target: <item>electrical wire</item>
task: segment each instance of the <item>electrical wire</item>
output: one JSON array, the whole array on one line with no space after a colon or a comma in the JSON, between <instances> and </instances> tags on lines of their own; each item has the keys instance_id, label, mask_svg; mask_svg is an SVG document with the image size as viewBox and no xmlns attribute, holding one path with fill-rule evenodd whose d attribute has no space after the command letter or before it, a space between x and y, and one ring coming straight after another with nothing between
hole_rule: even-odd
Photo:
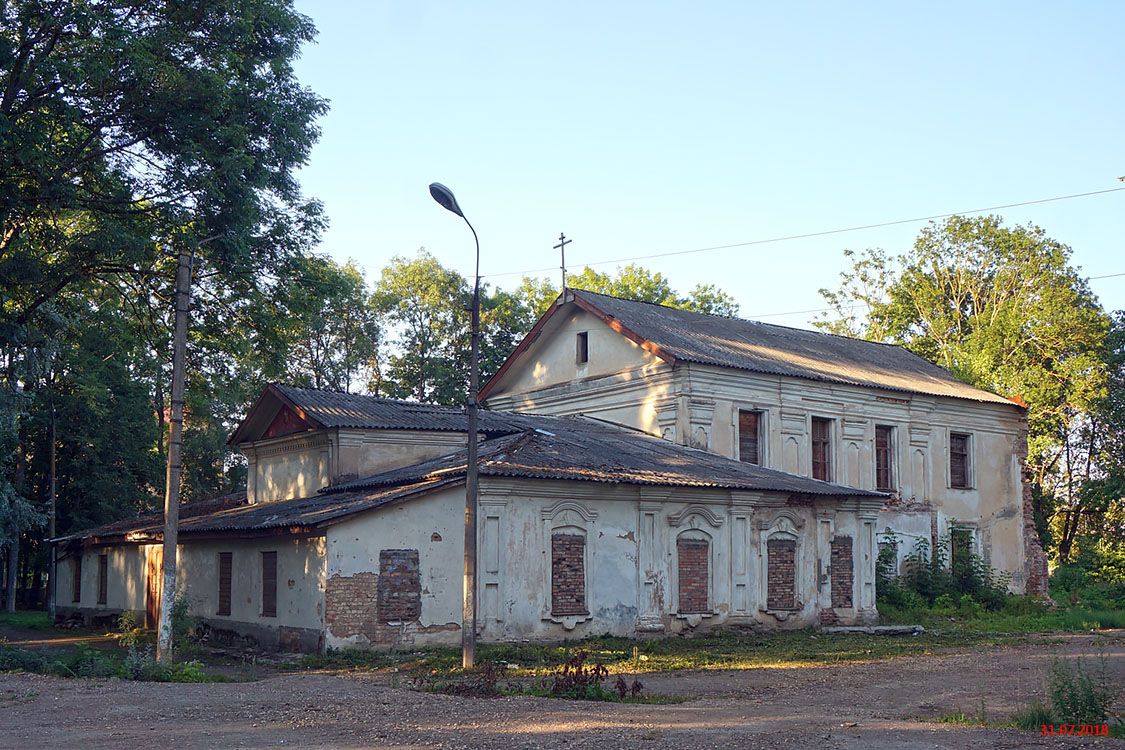
<instances>
[{"instance_id":1,"label":"electrical wire","mask_svg":"<svg viewBox=\"0 0 1125 750\"><path fill-rule=\"evenodd\" d=\"M962 215L978 214L996 210L1041 204L1125 191L1125 187L1113 188L998 205L982 208L904 219L791 235L683 250L678 250L577 264L575 265L589 267L691 254L825 236L934 220ZM522 275L555 271L558 267L547 267L532 270L504 272L483 275L482 278Z\"/></svg>"}]
</instances>

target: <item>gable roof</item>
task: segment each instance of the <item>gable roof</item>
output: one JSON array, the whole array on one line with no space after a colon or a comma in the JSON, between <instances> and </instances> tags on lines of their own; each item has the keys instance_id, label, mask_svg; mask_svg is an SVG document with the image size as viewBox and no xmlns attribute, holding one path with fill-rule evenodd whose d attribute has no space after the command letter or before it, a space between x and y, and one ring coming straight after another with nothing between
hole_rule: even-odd
<instances>
[{"instance_id":1,"label":"gable roof","mask_svg":"<svg viewBox=\"0 0 1125 750\"><path fill-rule=\"evenodd\" d=\"M272 383L267 386L228 440L230 446L261 439L276 416L284 407L288 407L312 429L343 428L467 432L467 416L464 408L443 406L376 397L366 395ZM509 434L526 428L526 418L517 414L480 410L478 426L483 434Z\"/></svg>"},{"instance_id":2,"label":"gable roof","mask_svg":"<svg viewBox=\"0 0 1125 750\"><path fill-rule=\"evenodd\" d=\"M948 371L909 351L904 347L736 318L726 318L569 288L560 302L572 304L604 321L607 325L669 363L688 362L796 378L1017 406L1014 401L959 381ZM539 335L547 323L564 305L555 303L482 390L481 397L486 398L499 383L505 373Z\"/></svg>"}]
</instances>

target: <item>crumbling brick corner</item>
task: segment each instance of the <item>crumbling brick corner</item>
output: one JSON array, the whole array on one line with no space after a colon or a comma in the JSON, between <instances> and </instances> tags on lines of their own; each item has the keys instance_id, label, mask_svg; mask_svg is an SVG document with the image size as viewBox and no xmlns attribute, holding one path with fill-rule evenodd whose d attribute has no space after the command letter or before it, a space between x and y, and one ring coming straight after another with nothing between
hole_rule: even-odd
<instances>
[{"instance_id":1,"label":"crumbling brick corner","mask_svg":"<svg viewBox=\"0 0 1125 750\"><path fill-rule=\"evenodd\" d=\"M1017 439L1017 457L1020 463L1021 476L1024 558L1025 594L1049 599L1049 575L1047 558L1041 544L1035 521L1031 478L1027 466L1028 447L1026 425Z\"/></svg>"}]
</instances>

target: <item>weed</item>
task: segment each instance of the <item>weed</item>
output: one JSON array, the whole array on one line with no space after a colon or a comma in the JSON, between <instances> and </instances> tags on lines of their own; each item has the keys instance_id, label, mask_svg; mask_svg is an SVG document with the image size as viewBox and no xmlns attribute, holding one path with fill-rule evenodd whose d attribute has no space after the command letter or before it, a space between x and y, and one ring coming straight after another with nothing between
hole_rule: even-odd
<instances>
[{"instance_id":1,"label":"weed","mask_svg":"<svg viewBox=\"0 0 1125 750\"><path fill-rule=\"evenodd\" d=\"M1011 721L1014 726L1020 729L1038 731L1043 725L1052 725L1056 723L1050 709L1040 701L1036 701L1013 714Z\"/></svg>"},{"instance_id":2,"label":"weed","mask_svg":"<svg viewBox=\"0 0 1125 750\"><path fill-rule=\"evenodd\" d=\"M1071 661L1060 659L1054 659L1048 673L1048 691L1054 715L1062 722L1077 724L1100 724L1107 720L1116 695L1116 690L1107 673L1105 658L1102 657L1096 669L1089 669L1082 659Z\"/></svg>"}]
</instances>

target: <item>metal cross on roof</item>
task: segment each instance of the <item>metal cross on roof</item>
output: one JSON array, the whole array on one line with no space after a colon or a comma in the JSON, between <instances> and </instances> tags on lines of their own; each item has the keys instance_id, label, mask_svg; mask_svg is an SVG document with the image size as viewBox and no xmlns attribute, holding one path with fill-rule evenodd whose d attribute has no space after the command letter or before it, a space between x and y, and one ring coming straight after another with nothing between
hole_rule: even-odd
<instances>
[{"instance_id":1,"label":"metal cross on roof","mask_svg":"<svg viewBox=\"0 0 1125 750\"><path fill-rule=\"evenodd\" d=\"M565 238L564 234L560 232L559 243L552 248L560 251L561 260L562 282L562 289L566 290L566 275L565 252L565 246L573 241Z\"/></svg>"}]
</instances>

